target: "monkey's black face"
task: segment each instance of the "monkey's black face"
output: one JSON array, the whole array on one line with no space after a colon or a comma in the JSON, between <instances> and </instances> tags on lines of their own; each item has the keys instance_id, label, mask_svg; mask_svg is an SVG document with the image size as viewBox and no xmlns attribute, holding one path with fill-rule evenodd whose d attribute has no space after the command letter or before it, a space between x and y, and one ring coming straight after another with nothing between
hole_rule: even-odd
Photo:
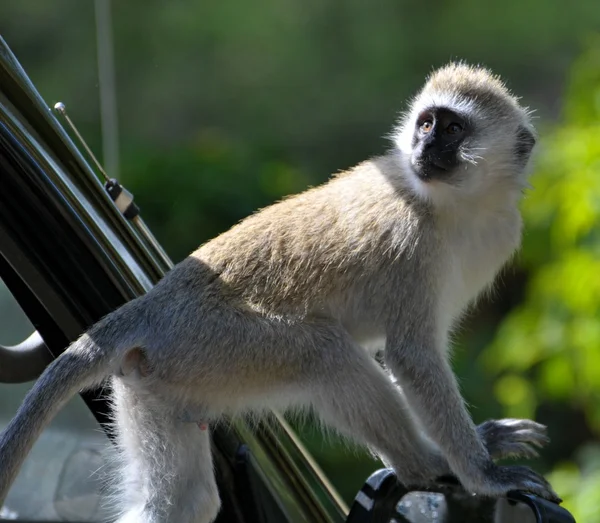
<instances>
[{"instance_id":1,"label":"monkey's black face","mask_svg":"<svg viewBox=\"0 0 600 523\"><path fill-rule=\"evenodd\" d=\"M445 108L432 108L421 113L417 119L412 142L412 151L411 163L414 171L418 177L424 181L443 179L449 175L460 163L459 154L459 147L470 132L467 120L455 112Z\"/></svg>"}]
</instances>

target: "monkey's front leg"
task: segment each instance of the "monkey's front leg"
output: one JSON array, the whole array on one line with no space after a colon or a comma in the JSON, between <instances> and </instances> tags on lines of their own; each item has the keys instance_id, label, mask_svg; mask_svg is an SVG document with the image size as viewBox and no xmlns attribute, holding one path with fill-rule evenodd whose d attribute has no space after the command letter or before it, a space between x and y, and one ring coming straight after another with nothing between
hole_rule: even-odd
<instances>
[{"instance_id":1,"label":"monkey's front leg","mask_svg":"<svg viewBox=\"0 0 600 523\"><path fill-rule=\"evenodd\" d=\"M345 436L368 446L380 456L385 463L396 470L399 480L406 485L423 486L430 484L438 477L452 474L447 461L434 444L423 437L422 432L415 423L410 409L397 386L393 383L387 373L361 348L349 341L344 347L328 347L329 358L322 360L335 362L335 366L323 369L323 374L310 386L312 402L320 417L329 425L334 427Z\"/></svg>"},{"instance_id":2,"label":"monkey's front leg","mask_svg":"<svg viewBox=\"0 0 600 523\"><path fill-rule=\"evenodd\" d=\"M436 328L421 328L418 338L407 340L400 337L389 336L386 351L386 362L400 381L405 394L428 434L439 446L453 471L466 489L480 495L501 496L512 490L529 491L551 500L559 499L548 482L543 477L527 467L519 466L499 466L494 463L465 407L453 373L446 359L446 350L439 341L434 339Z\"/></svg>"}]
</instances>

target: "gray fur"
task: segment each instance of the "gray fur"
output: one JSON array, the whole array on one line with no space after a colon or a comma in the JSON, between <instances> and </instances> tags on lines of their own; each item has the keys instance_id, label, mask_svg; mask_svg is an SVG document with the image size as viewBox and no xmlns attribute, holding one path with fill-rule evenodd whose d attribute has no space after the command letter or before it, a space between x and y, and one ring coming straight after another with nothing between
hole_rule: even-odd
<instances>
[{"instance_id":1,"label":"gray fur","mask_svg":"<svg viewBox=\"0 0 600 523\"><path fill-rule=\"evenodd\" d=\"M393 136L395 147L386 155L363 163L324 184L259 211L199 249L174 268L153 290L108 316L75 343L45 371L0 439L0 501L14 478L29 449L48 421L71 395L112 375L121 465L117 498L122 514L120 523L211 522L218 512L219 500L213 475L208 432L189 422L209 423L221 416L268 408L312 407L329 426L374 450L396 470L401 481L411 485L429 484L440 475L455 474L466 488L483 495L500 496L513 489L525 489L556 500L556 495L544 478L524 467L497 466L492 459L510 456L530 457L546 440L544 427L528 420L497 420L475 426L466 410L448 361L448 337L468 305L490 286L499 270L520 245L521 220L517 205L526 182L525 164L531 147L517 143L525 128L527 140L535 140L528 113L488 71L455 63L433 74ZM410 142L418 111L435 103L468 113L476 131L460 146L460 166L441 181L418 181L410 169ZM386 365L400 385L395 384L364 347L383 339Z\"/></svg>"}]
</instances>

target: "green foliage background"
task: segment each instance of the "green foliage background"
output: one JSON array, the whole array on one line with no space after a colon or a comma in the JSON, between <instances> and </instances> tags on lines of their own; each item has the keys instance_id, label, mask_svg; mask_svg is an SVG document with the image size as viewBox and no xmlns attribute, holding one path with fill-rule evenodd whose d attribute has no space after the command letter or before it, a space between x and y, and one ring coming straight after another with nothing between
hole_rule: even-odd
<instances>
[{"instance_id":1,"label":"green foliage background","mask_svg":"<svg viewBox=\"0 0 600 523\"><path fill-rule=\"evenodd\" d=\"M536 171L532 179L533 189L522 204L527 230L519 263L529 273L524 298L503 320L492 343L483 350L480 358L486 370L495 380L495 395L508 416L533 417L543 408L549 419L554 421L550 428L554 442L551 456L555 458L551 479L580 521L598 521L600 492L600 353L600 38L597 34L588 42L588 48L572 67L562 115L558 124L545 131Z\"/></svg>"},{"instance_id":2,"label":"green foliage background","mask_svg":"<svg viewBox=\"0 0 600 523\"><path fill-rule=\"evenodd\" d=\"M555 0L484 2L477 0L437 1L393 0L329 2L288 0L197 2L189 0L133 0L113 3L122 182L134 193L148 223L175 260L255 210L289 193L296 192L387 147L381 137L388 132L404 102L431 69L455 57L485 63L506 78L525 103L537 109L540 139L535 170L523 206L526 227L523 250L503 276L496 295L476 308L456 344L454 365L476 421L503 416L533 417L549 426L552 443L532 465L547 473L579 522L600 522L600 158L600 9L597 0L580 0L569 5ZM74 0L0 2L0 30L49 104L62 100L94 150L101 152L93 3ZM321 434L308 422L297 429L345 498L349 501L376 463L364 453Z\"/></svg>"}]
</instances>

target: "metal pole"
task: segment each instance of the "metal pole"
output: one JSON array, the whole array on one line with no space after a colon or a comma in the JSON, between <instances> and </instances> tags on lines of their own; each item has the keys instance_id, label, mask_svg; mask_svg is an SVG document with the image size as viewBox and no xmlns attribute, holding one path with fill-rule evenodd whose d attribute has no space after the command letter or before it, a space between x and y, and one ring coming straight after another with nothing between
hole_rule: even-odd
<instances>
[{"instance_id":1,"label":"metal pole","mask_svg":"<svg viewBox=\"0 0 600 523\"><path fill-rule=\"evenodd\" d=\"M119 156L118 123L113 45L111 17L110 0L95 0L95 8L99 89L102 141L104 168L111 178L119 178Z\"/></svg>"}]
</instances>

